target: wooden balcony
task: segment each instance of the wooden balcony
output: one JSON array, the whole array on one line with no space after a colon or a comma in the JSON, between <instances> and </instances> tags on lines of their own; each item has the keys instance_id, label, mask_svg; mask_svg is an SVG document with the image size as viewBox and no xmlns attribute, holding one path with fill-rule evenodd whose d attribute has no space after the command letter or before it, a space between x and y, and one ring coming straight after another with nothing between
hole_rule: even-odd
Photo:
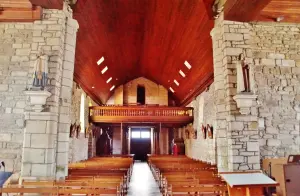
<instances>
[{"instance_id":1,"label":"wooden balcony","mask_svg":"<svg viewBox=\"0 0 300 196\"><path fill-rule=\"evenodd\" d=\"M189 107L178 107L156 106L98 106L96 107L90 107L90 122L99 123L180 123L180 124L193 122L193 108Z\"/></svg>"}]
</instances>

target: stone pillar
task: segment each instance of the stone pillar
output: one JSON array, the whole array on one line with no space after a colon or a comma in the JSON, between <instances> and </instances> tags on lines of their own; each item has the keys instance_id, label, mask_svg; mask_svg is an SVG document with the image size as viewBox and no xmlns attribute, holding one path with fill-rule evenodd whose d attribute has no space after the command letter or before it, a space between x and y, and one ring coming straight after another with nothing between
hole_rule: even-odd
<instances>
[{"instance_id":1,"label":"stone pillar","mask_svg":"<svg viewBox=\"0 0 300 196\"><path fill-rule=\"evenodd\" d=\"M245 170L260 169L259 160L258 126L257 109L256 107L249 108L251 112L247 115L241 115L233 98L237 93L236 86L237 88L236 66L240 66L238 58L240 54L244 54L251 68L252 57L252 53L250 45L250 33L251 25L246 23L227 21L223 19L223 14L221 14L219 18L215 20L215 26L211 33L213 44L214 70L214 83L216 98L215 97L216 113L216 125L215 129L216 133L217 153L217 163L219 168L227 170Z\"/></svg>"},{"instance_id":2,"label":"stone pillar","mask_svg":"<svg viewBox=\"0 0 300 196\"><path fill-rule=\"evenodd\" d=\"M76 42L76 37L78 26L77 20L72 19L72 13L65 3L64 10L44 10L43 21L34 21L33 28L32 46L30 50L30 58L34 63L40 51L49 56L49 78L50 82L45 89L51 92L51 96L47 100L45 110L39 113L34 113L30 112L26 114L26 120L25 138L23 144L22 171L22 177L34 177L63 178L68 174L69 138L69 134L71 119L70 115L71 97L74 67L74 62ZM31 79L30 79L28 84L32 84ZM29 72L33 74L33 69Z\"/></svg>"},{"instance_id":3,"label":"stone pillar","mask_svg":"<svg viewBox=\"0 0 300 196\"><path fill-rule=\"evenodd\" d=\"M57 163L56 178L64 177L68 175L68 171L69 141L69 129L71 122L71 116L70 112L72 96L73 78L75 58L75 54L77 31L79 26L76 20L72 19L72 15L68 15L66 20L66 24L65 41L63 48L64 53L62 71L61 86L61 90L59 100L59 115L57 145ZM86 127L81 127L82 131Z\"/></svg>"},{"instance_id":4,"label":"stone pillar","mask_svg":"<svg viewBox=\"0 0 300 196\"><path fill-rule=\"evenodd\" d=\"M26 123L26 127L24 133L23 152L22 157L21 176L26 178L27 177L35 177L54 178L56 169L56 148L57 126L58 114L49 112L29 112L25 114Z\"/></svg>"}]
</instances>

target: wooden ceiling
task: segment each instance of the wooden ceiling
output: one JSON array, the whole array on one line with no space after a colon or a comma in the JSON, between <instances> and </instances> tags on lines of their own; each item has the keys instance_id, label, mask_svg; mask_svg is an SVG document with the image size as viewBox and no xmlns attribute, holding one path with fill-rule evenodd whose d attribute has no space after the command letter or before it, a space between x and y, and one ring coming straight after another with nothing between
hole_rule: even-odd
<instances>
[{"instance_id":1,"label":"wooden ceiling","mask_svg":"<svg viewBox=\"0 0 300 196\"><path fill-rule=\"evenodd\" d=\"M285 22L300 23L300 0L227 0L224 9L224 16L226 20L241 21L241 22L258 21L275 21L279 17L283 17L283 20L280 22Z\"/></svg>"},{"instance_id":2,"label":"wooden ceiling","mask_svg":"<svg viewBox=\"0 0 300 196\"><path fill-rule=\"evenodd\" d=\"M99 103L105 103L114 91L110 91L112 85L118 86L140 76L145 77L168 88L172 87L175 91L174 95L178 105L186 104L205 89L213 80L212 40L209 33L213 27L212 13L211 8L215 0L78 0L74 8L74 16L78 21L80 26L76 48L75 79L93 99ZM283 22L300 22L300 0L227 0L224 9L224 16L226 20L241 21L274 21L279 17L284 16ZM11 5L16 1L21 2L31 10L39 6L50 9L62 9L64 0L5 0ZM96 62L104 55L105 60L99 67ZM186 68L183 63L187 60L192 65L191 69ZM108 71L101 75L101 70L107 65ZM186 75L185 79L178 74L181 69ZM179 87L174 84L174 78L180 83ZM114 78L109 84L105 83L110 77ZM34 5L30 9L29 1Z\"/></svg>"},{"instance_id":3,"label":"wooden ceiling","mask_svg":"<svg viewBox=\"0 0 300 196\"><path fill-rule=\"evenodd\" d=\"M202 90L213 81L212 43L210 33L213 26L213 20L209 19L204 1L200 0L124 0L83 0L78 1L74 9L74 17L78 20L80 27L78 34L76 53L75 78L92 97L97 99L104 103L108 100L112 93L110 89L113 85L118 86L138 77L142 76L162 85L166 88L172 87L175 91L174 95L177 99L179 104L187 103L194 94ZM105 60L99 67L96 63L103 55ZM184 65L185 59L193 66L190 70ZM108 71L101 75L101 70L107 65ZM181 69L186 75L185 79L178 73ZM180 83L179 87L173 82L174 78ZM111 76L113 79L108 85L106 82Z\"/></svg>"}]
</instances>

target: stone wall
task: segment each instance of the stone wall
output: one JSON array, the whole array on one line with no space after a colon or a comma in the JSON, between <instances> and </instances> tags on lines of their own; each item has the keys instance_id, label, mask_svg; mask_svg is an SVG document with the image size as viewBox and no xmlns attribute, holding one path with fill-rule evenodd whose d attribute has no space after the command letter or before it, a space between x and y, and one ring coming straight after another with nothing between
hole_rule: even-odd
<instances>
[{"instance_id":1,"label":"stone wall","mask_svg":"<svg viewBox=\"0 0 300 196\"><path fill-rule=\"evenodd\" d=\"M299 116L300 108L299 104L300 46L300 26L294 24L272 23L243 23L223 20L223 14L215 22L215 26L211 33L213 41L214 73L214 88L208 97L213 96L206 101L214 100L207 105L214 105L215 110L211 110L213 115L205 112L205 92L189 105L194 107L194 129L200 130L200 122L204 122L206 117L214 119L215 142L216 151L207 152L208 141L197 142L202 138L192 139L186 140L186 152L188 156L210 161L216 156L217 167L232 170L244 170L259 169L261 160L268 157L284 157L290 154L298 154L300 150ZM237 92L237 66L241 66L241 59L250 67L251 94L257 95L257 100L253 99L252 104L246 110L238 108L235 100L237 95L250 95L243 93ZM246 58L239 59L241 54Z\"/></svg>"},{"instance_id":2,"label":"stone wall","mask_svg":"<svg viewBox=\"0 0 300 196\"><path fill-rule=\"evenodd\" d=\"M121 137L121 128L119 127L113 127L112 145L112 154L122 154L122 150Z\"/></svg>"},{"instance_id":3,"label":"stone wall","mask_svg":"<svg viewBox=\"0 0 300 196\"><path fill-rule=\"evenodd\" d=\"M214 128L215 126L215 119L216 121L215 112L216 110L214 102L215 96L215 91L213 83L207 92L204 92L198 96L195 100L190 103L189 106L194 108L194 121L193 126L194 130L197 130L197 139L186 139L185 141L186 151L186 155L194 159L206 161L215 164L216 162L216 153L215 132L213 139L204 139L202 131L202 125L206 126L208 124Z\"/></svg>"},{"instance_id":4,"label":"stone wall","mask_svg":"<svg viewBox=\"0 0 300 196\"><path fill-rule=\"evenodd\" d=\"M28 78L31 77L30 70L30 54L32 47L37 47L37 45L32 42L33 36L33 23L0 23L0 160L5 161L7 170L10 171L14 170L16 171L20 171L21 165L21 157L23 141L23 130L25 126L24 111L26 104L25 96L23 92L28 85Z\"/></svg>"},{"instance_id":5,"label":"stone wall","mask_svg":"<svg viewBox=\"0 0 300 196\"><path fill-rule=\"evenodd\" d=\"M88 149L95 149L95 141L90 140L90 144L89 142L89 138L85 138L84 132L85 128L89 126L89 117L88 119L89 111L89 106L98 106L91 99L80 87L80 86L73 82L72 97L71 116L71 124L75 123L79 124L80 122L80 117L81 99L82 93L84 96L84 127L82 127L80 135L78 138L74 137L69 139L69 161L70 163L79 161L84 160L88 158ZM89 148L89 145L93 145L91 146ZM92 152L89 154L93 154Z\"/></svg>"},{"instance_id":6,"label":"stone wall","mask_svg":"<svg viewBox=\"0 0 300 196\"><path fill-rule=\"evenodd\" d=\"M300 154L300 132L299 128L300 120L300 25L279 23L258 23L252 25L251 31L253 39L251 43L253 56L253 65L255 92L258 96L258 108L260 143L260 152L261 158L274 157L286 157L290 154Z\"/></svg>"},{"instance_id":7,"label":"stone wall","mask_svg":"<svg viewBox=\"0 0 300 196\"><path fill-rule=\"evenodd\" d=\"M159 85L145 78L141 77L140 77L129 82L116 88L113 95L109 98L106 104L111 105L117 105L130 104L137 103L137 86L140 85L145 87L145 104L157 104L165 106L169 105L168 104L168 90L161 85Z\"/></svg>"},{"instance_id":8,"label":"stone wall","mask_svg":"<svg viewBox=\"0 0 300 196\"><path fill-rule=\"evenodd\" d=\"M30 171L37 167L49 175L55 173L56 158L58 154L62 164L66 165L63 154L68 150L67 141L63 141L68 131L68 120L70 100L73 76L76 36L78 25L76 21L72 19L72 14L65 5L64 10L43 10L43 20L30 23L0 23L0 78L1 82L0 89L0 142L1 146L0 153L0 159L6 162L8 171L20 171L22 159L22 147L24 147L23 168L22 175L33 175ZM26 107L27 101L23 91L27 88L31 88L34 63L41 51L49 57L49 83L46 90L50 91L52 95L47 101L47 107L44 113L40 115L32 113L24 113L30 108ZM42 162L36 161L34 156L31 156L31 149L38 147L45 152L40 155L48 157ZM40 126L31 126L40 120L48 125L44 127L40 127L40 134L36 129ZM46 152L44 146L39 144L44 138L49 141ZM25 124L27 132L24 134ZM25 117L28 122L29 123L25 123ZM62 173L66 174L65 169ZM34 129L29 131L28 128Z\"/></svg>"}]
</instances>

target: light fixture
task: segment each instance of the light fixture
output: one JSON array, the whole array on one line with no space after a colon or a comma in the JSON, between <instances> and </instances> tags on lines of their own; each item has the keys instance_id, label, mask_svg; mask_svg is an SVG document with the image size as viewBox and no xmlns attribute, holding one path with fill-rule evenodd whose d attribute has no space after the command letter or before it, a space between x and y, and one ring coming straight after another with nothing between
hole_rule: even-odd
<instances>
[{"instance_id":1,"label":"light fixture","mask_svg":"<svg viewBox=\"0 0 300 196\"><path fill-rule=\"evenodd\" d=\"M187 68L190 69L191 69L192 66L186 61L184 63Z\"/></svg>"},{"instance_id":2,"label":"light fixture","mask_svg":"<svg viewBox=\"0 0 300 196\"><path fill-rule=\"evenodd\" d=\"M182 77L185 77L186 76L184 72L181 70L179 72Z\"/></svg>"},{"instance_id":3,"label":"light fixture","mask_svg":"<svg viewBox=\"0 0 300 196\"><path fill-rule=\"evenodd\" d=\"M102 56L97 62L98 66L99 65L104 61L104 57Z\"/></svg>"},{"instance_id":4,"label":"light fixture","mask_svg":"<svg viewBox=\"0 0 300 196\"><path fill-rule=\"evenodd\" d=\"M176 92L172 89L172 88L171 86L170 88L169 88L172 93Z\"/></svg>"},{"instance_id":5,"label":"light fixture","mask_svg":"<svg viewBox=\"0 0 300 196\"><path fill-rule=\"evenodd\" d=\"M108 69L107 65L106 67L103 68L101 72L103 75Z\"/></svg>"},{"instance_id":6,"label":"light fixture","mask_svg":"<svg viewBox=\"0 0 300 196\"><path fill-rule=\"evenodd\" d=\"M179 86L179 82L178 81L174 79L174 83L178 86Z\"/></svg>"},{"instance_id":7,"label":"light fixture","mask_svg":"<svg viewBox=\"0 0 300 196\"><path fill-rule=\"evenodd\" d=\"M92 86L92 90L93 89L96 87Z\"/></svg>"},{"instance_id":8,"label":"light fixture","mask_svg":"<svg viewBox=\"0 0 300 196\"><path fill-rule=\"evenodd\" d=\"M108 83L112 80L112 77L111 77L105 82Z\"/></svg>"},{"instance_id":9,"label":"light fixture","mask_svg":"<svg viewBox=\"0 0 300 196\"><path fill-rule=\"evenodd\" d=\"M284 16L280 16L276 18L276 21L279 22L283 20L284 20Z\"/></svg>"},{"instance_id":10,"label":"light fixture","mask_svg":"<svg viewBox=\"0 0 300 196\"><path fill-rule=\"evenodd\" d=\"M115 85L113 85L110 89L111 92L115 87Z\"/></svg>"}]
</instances>

